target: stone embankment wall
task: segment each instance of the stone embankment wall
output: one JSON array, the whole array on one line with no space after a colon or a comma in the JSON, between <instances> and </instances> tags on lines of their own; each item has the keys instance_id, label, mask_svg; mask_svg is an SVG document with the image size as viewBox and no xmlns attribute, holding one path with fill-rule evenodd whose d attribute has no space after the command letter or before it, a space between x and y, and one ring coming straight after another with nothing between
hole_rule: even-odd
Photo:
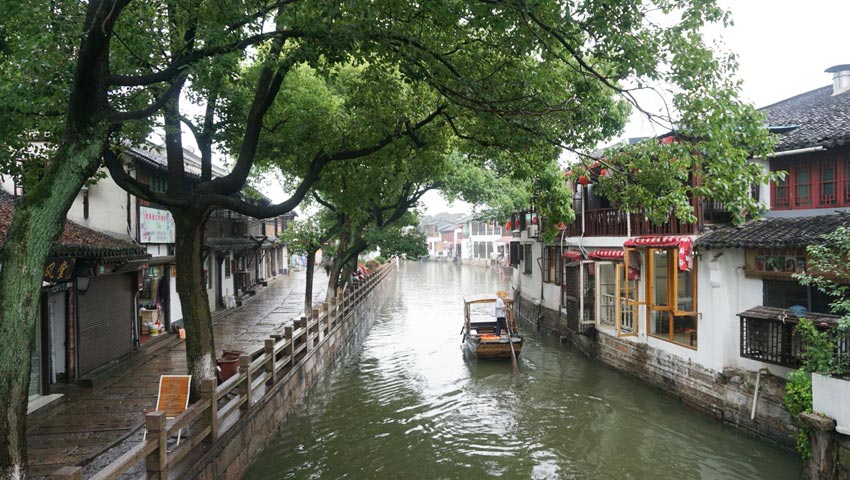
<instances>
[{"instance_id":1,"label":"stone embankment wall","mask_svg":"<svg viewBox=\"0 0 850 480\"><path fill-rule=\"evenodd\" d=\"M813 413L801 415L803 423L806 425L811 445L812 456L804 461L802 479L807 480L811 479L850 480L850 436L841 434L836 431L836 421L832 419Z\"/></svg>"},{"instance_id":2,"label":"stone embankment wall","mask_svg":"<svg viewBox=\"0 0 850 480\"><path fill-rule=\"evenodd\" d=\"M190 472L185 478L209 480L241 478L267 443L278 431L294 408L326 374L343 363L351 354L360 348L372 325L378 312L388 297L389 290L394 289L393 272L353 309L352 315L314 345L309 346L306 356L264 398L264 402L253 406L250 413L222 436L199 458L185 471Z\"/></svg>"},{"instance_id":3,"label":"stone embankment wall","mask_svg":"<svg viewBox=\"0 0 850 480\"><path fill-rule=\"evenodd\" d=\"M517 316L525 324L559 336L562 341L569 342L592 359L599 361L615 369L633 376L680 399L686 404L715 418L788 447L793 447L796 429L784 405L785 379L766 373L761 375L755 418L750 420L758 372L729 369L717 372L663 350L641 343L610 335L592 328L579 334L581 329L575 319L570 320L565 312L552 311L530 300L521 297L515 292Z\"/></svg>"}]
</instances>

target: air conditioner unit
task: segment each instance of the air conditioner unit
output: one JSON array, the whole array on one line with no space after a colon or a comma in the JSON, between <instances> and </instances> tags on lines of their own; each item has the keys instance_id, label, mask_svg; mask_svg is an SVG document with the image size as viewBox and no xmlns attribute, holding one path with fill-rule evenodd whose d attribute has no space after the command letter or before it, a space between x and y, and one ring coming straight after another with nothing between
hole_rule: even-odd
<instances>
[{"instance_id":1,"label":"air conditioner unit","mask_svg":"<svg viewBox=\"0 0 850 480\"><path fill-rule=\"evenodd\" d=\"M529 238L534 238L538 237L539 229L538 225L529 225L527 228L527 233Z\"/></svg>"}]
</instances>

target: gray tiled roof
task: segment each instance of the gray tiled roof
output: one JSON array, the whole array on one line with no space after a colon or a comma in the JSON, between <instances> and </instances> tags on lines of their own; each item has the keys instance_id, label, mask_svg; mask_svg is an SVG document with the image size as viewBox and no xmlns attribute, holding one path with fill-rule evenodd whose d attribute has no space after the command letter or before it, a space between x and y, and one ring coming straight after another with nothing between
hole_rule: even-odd
<instances>
[{"instance_id":1,"label":"gray tiled roof","mask_svg":"<svg viewBox=\"0 0 850 480\"><path fill-rule=\"evenodd\" d=\"M66 220L64 228L60 236L53 244L50 255L60 257L86 257L112 261L146 260L150 257L147 253L145 248L130 242L112 237L104 233L87 228L72 221ZM0 190L0 252L4 249L6 237L12 221L16 200L10 195Z\"/></svg>"},{"instance_id":2,"label":"gray tiled roof","mask_svg":"<svg viewBox=\"0 0 850 480\"><path fill-rule=\"evenodd\" d=\"M695 247L705 249L728 248L770 248L803 247L813 243L818 243L823 235L831 232L840 226L850 225L850 215L842 214L803 217L777 218L766 218L750 221L739 226L722 228L702 236L696 240Z\"/></svg>"},{"instance_id":3,"label":"gray tiled roof","mask_svg":"<svg viewBox=\"0 0 850 480\"><path fill-rule=\"evenodd\" d=\"M819 146L831 148L850 144L850 92L846 91L838 95L832 96L833 87L829 85L781 101L761 109L768 117L768 122L771 127L782 127L799 126L782 134L775 148L776 152L803 148Z\"/></svg>"}]
</instances>

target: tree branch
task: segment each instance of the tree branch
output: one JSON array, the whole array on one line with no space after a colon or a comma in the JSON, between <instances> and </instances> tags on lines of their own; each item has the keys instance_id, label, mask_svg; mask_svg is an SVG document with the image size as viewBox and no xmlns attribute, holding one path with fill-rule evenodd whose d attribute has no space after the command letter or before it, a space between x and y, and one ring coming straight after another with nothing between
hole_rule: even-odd
<instances>
[{"instance_id":1,"label":"tree branch","mask_svg":"<svg viewBox=\"0 0 850 480\"><path fill-rule=\"evenodd\" d=\"M180 74L190 66L206 58L241 50L253 45L272 39L284 40L290 38L298 38L304 36L304 32L295 30L279 30L257 34L227 44L198 49L174 61L164 69L153 73L141 75L125 75L111 74L107 80L108 84L114 86L145 86L168 81Z\"/></svg>"},{"instance_id":2,"label":"tree branch","mask_svg":"<svg viewBox=\"0 0 850 480\"><path fill-rule=\"evenodd\" d=\"M114 150L107 148L104 153L104 162L113 180L120 187L129 193L144 200L172 207L182 207L186 205L186 199L178 199L173 196L153 191L149 186L142 183L128 174L124 168L119 156Z\"/></svg>"},{"instance_id":3,"label":"tree branch","mask_svg":"<svg viewBox=\"0 0 850 480\"><path fill-rule=\"evenodd\" d=\"M127 121L144 119L149 117L161 110L175 92L181 90L186 78L186 74L175 80L163 94L152 103L143 109L124 112L120 112L113 109L110 113L110 118L113 123L122 123Z\"/></svg>"}]
</instances>

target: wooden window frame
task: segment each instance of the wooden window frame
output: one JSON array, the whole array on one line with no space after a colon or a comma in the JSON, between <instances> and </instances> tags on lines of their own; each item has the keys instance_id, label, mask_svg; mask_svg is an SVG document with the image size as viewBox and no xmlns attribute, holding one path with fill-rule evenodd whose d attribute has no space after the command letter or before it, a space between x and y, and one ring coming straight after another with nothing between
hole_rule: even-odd
<instances>
[{"instance_id":1,"label":"wooden window frame","mask_svg":"<svg viewBox=\"0 0 850 480\"><path fill-rule=\"evenodd\" d=\"M814 183L815 169L811 163L804 161L796 163L793 168L795 181L793 185L794 201L794 207L799 208L813 208L816 206L815 201L816 196L814 190L815 181ZM808 187L808 192L806 203L801 203L805 200L801 200L799 193L799 189L804 186ZM808 175L808 183L801 183L799 180L801 170L802 171L807 171Z\"/></svg>"},{"instance_id":2,"label":"wooden window frame","mask_svg":"<svg viewBox=\"0 0 850 480\"><path fill-rule=\"evenodd\" d=\"M595 273L595 291L596 309L595 316L597 329L601 329L601 326L617 328L617 310L619 302L619 293L617 271L617 263L610 261L598 261L594 263ZM613 297L610 304L613 308L611 323L603 323L601 319L602 315L603 306L608 306L602 302L602 296L603 277L602 273L603 267L611 266L611 271L613 279L613 283L605 283L605 285L613 285Z\"/></svg>"},{"instance_id":3,"label":"wooden window frame","mask_svg":"<svg viewBox=\"0 0 850 480\"><path fill-rule=\"evenodd\" d=\"M818 193L818 198L817 205L822 208L835 207L839 205L840 194L839 173L839 168L838 159L832 155L828 157L820 159L818 163L818 175L817 179ZM833 192L830 200L824 197L825 186L831 184ZM832 180L824 180L824 173L830 169L825 167L831 165L833 176Z\"/></svg>"},{"instance_id":4,"label":"wooden window frame","mask_svg":"<svg viewBox=\"0 0 850 480\"><path fill-rule=\"evenodd\" d=\"M543 282L551 284L561 285L559 269L562 267L560 260L559 247L555 246L544 246L543 273Z\"/></svg>"},{"instance_id":5,"label":"wooden window frame","mask_svg":"<svg viewBox=\"0 0 850 480\"><path fill-rule=\"evenodd\" d=\"M675 317L693 317L695 329L693 333L697 336L699 330L697 276L696 263L692 267L693 311L682 311L678 309L678 279L679 275L678 266L678 247L664 247L656 248L646 249L647 265L647 271L645 288L646 308L646 330L648 336L694 350L698 350L698 340L695 346L675 341ZM653 289L655 280L655 258L653 253L657 251L665 251L667 256L666 277L667 306L659 306L654 304L655 300ZM652 333L651 320L653 311L660 312L667 312L668 332L665 336Z\"/></svg>"},{"instance_id":6,"label":"wooden window frame","mask_svg":"<svg viewBox=\"0 0 850 480\"><path fill-rule=\"evenodd\" d=\"M782 209L791 209L791 174L790 172L786 175L785 179L771 184L771 208L779 210ZM780 204L780 194L783 194L782 200Z\"/></svg>"},{"instance_id":7,"label":"wooden window frame","mask_svg":"<svg viewBox=\"0 0 850 480\"><path fill-rule=\"evenodd\" d=\"M770 183L771 210L790 210L820 208L834 208L850 206L850 156L845 152L823 152L805 157L774 159L771 166L771 171L787 171L785 181ZM798 189L802 186L809 186L808 202L803 203L798 196ZM804 170L809 170L809 180L805 183L799 183L799 173ZM825 185L833 185L833 195L828 198L824 198ZM834 173L833 180L824 180L824 172L832 169Z\"/></svg>"},{"instance_id":8,"label":"wooden window frame","mask_svg":"<svg viewBox=\"0 0 850 480\"><path fill-rule=\"evenodd\" d=\"M639 299L635 299L631 297L630 293L627 269L625 263L617 263L615 269L615 280L616 290L618 293L615 302L615 319L618 338L619 337L637 336L640 332L639 325L640 325L639 316L640 307L641 303ZM631 310L633 315L632 322L633 327L630 331L623 328L623 316L626 312L622 311L624 303ZM633 293L639 293L636 287ZM622 282L625 277L626 281Z\"/></svg>"}]
</instances>

